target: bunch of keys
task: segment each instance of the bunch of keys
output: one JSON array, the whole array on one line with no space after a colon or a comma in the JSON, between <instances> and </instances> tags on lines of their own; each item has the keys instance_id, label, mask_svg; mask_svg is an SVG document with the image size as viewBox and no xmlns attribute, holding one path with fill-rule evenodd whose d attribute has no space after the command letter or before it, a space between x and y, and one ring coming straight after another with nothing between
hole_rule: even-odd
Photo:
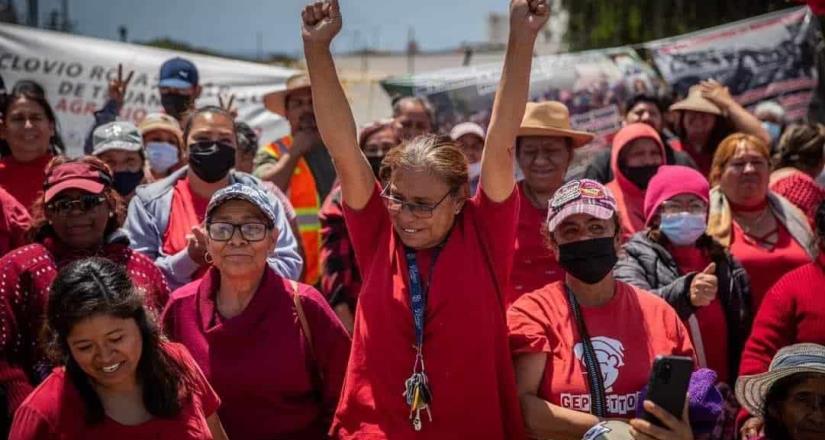
<instances>
[{"instance_id":1,"label":"bunch of keys","mask_svg":"<svg viewBox=\"0 0 825 440\"><path fill-rule=\"evenodd\" d=\"M411 420L415 431L421 431L422 425L420 414L422 410L426 411L429 421L432 422L432 415L430 409L430 405L432 401L432 395L430 391L427 377L423 370L423 362L421 371L414 371L411 377L405 381L405 390L403 394L407 403L410 407L410 413L409 417Z\"/></svg>"}]
</instances>

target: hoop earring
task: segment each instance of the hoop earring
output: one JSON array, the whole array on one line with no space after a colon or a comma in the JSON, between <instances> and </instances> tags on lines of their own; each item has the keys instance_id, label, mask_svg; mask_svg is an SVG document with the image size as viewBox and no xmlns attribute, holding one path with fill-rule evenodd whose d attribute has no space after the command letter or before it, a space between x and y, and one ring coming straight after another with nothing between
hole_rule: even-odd
<instances>
[{"instance_id":1,"label":"hoop earring","mask_svg":"<svg viewBox=\"0 0 825 440\"><path fill-rule=\"evenodd\" d=\"M204 255L204 260L207 264L211 265L213 262L214 261L211 255L207 252Z\"/></svg>"}]
</instances>

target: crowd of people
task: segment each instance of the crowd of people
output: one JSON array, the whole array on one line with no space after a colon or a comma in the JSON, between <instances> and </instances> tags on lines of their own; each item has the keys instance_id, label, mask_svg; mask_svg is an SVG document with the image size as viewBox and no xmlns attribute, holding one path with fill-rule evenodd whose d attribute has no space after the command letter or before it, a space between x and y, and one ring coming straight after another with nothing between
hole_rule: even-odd
<instances>
[{"instance_id":1,"label":"crowd of people","mask_svg":"<svg viewBox=\"0 0 825 440\"><path fill-rule=\"evenodd\" d=\"M657 96L639 94L626 102L624 122L609 148L592 156L582 176L567 171L577 150L593 140L593 134L571 127L569 110L561 101L527 102L534 42L551 14L547 0L510 0L509 37L503 68L487 128L469 121L438 130L435 112L422 96L396 99L392 115L357 129L330 48L344 21L337 0L308 4L300 16L307 72L290 78L283 90L261 97L268 110L287 119L292 132L281 139L261 139L226 106L197 106L201 89L196 65L177 57L161 65L158 88L164 112L148 115L138 126L116 119L132 76L120 69L88 135L83 157L67 158L55 116L41 85L20 80L0 100L0 429L13 440L80 439L614 439L732 439L801 440L825 438L825 189L818 181L825 165L825 126L811 121L786 121L774 102L749 113L715 80L705 80L667 109ZM694 365L682 411L674 412L646 397L655 359L681 355Z\"/></svg>"}]
</instances>

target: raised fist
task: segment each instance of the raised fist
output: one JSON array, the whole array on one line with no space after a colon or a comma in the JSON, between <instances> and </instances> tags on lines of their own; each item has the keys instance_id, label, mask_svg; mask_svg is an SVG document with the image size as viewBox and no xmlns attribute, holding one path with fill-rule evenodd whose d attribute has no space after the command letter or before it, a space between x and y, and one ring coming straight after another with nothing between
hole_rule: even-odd
<instances>
[{"instance_id":1,"label":"raised fist","mask_svg":"<svg viewBox=\"0 0 825 440\"><path fill-rule=\"evenodd\" d=\"M511 0L510 11L510 31L512 35L527 35L535 37L538 33L545 25L550 16L550 12L548 0Z\"/></svg>"},{"instance_id":2,"label":"raised fist","mask_svg":"<svg viewBox=\"0 0 825 440\"><path fill-rule=\"evenodd\" d=\"M303 40L307 43L314 43L329 44L340 31L342 27L342 19L339 6L337 0L327 0L323 1L318 1L306 6L302 12L302 34Z\"/></svg>"}]
</instances>

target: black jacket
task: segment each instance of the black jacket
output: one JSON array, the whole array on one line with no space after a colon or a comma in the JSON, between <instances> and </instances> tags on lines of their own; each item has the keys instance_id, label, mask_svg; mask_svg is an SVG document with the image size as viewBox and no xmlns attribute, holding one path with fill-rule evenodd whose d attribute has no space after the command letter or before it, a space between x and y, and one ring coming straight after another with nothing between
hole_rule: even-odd
<instances>
[{"instance_id":1,"label":"black jacket","mask_svg":"<svg viewBox=\"0 0 825 440\"><path fill-rule=\"evenodd\" d=\"M649 291L663 298L674 308L681 319L685 321L697 310L690 302L689 289L695 273L681 275L677 264L666 248L652 239L648 229L634 234L623 247L624 251L614 269L614 275L616 279ZM749 335L752 322L751 297L749 277L740 263L710 237L706 235L697 240L697 246L709 252L712 260L716 265L716 273L719 289L717 295L721 302L725 313L728 330L728 338L730 382L734 382L744 344Z\"/></svg>"}]
</instances>

